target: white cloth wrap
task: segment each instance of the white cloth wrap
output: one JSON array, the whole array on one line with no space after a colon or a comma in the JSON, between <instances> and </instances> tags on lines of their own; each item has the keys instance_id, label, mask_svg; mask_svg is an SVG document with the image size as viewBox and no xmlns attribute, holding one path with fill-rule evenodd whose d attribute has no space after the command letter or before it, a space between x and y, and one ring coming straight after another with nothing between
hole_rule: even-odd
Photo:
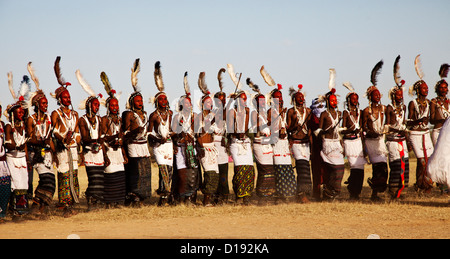
<instances>
[{"instance_id":1,"label":"white cloth wrap","mask_svg":"<svg viewBox=\"0 0 450 259\"><path fill-rule=\"evenodd\" d=\"M289 143L288 139L278 139L278 140L274 145L273 143L274 160L274 164L277 165L283 165L292 164L291 151L290 153Z\"/></svg>"},{"instance_id":2,"label":"white cloth wrap","mask_svg":"<svg viewBox=\"0 0 450 259\"><path fill-rule=\"evenodd\" d=\"M230 145L230 152L235 166L248 165L253 165L253 154L251 146L251 142L250 139L246 138L243 140L239 140L235 138L232 138L232 142Z\"/></svg>"},{"instance_id":3,"label":"white cloth wrap","mask_svg":"<svg viewBox=\"0 0 450 259\"><path fill-rule=\"evenodd\" d=\"M310 159L310 144L308 143L294 143L292 146L292 152L295 159L296 160L305 160L309 161Z\"/></svg>"},{"instance_id":4,"label":"white cloth wrap","mask_svg":"<svg viewBox=\"0 0 450 259\"><path fill-rule=\"evenodd\" d=\"M58 172L66 172L70 170L69 165L69 159L67 150L64 150L64 151L57 153L58 162L59 162L57 169ZM70 149L71 155L72 153L73 165L73 170L77 170L78 168L78 157L77 146L71 146Z\"/></svg>"},{"instance_id":5,"label":"white cloth wrap","mask_svg":"<svg viewBox=\"0 0 450 259\"><path fill-rule=\"evenodd\" d=\"M218 152L218 164L227 164L229 160L229 157L227 152L226 147L221 144L223 136L219 135L214 135L214 144Z\"/></svg>"},{"instance_id":6,"label":"white cloth wrap","mask_svg":"<svg viewBox=\"0 0 450 259\"><path fill-rule=\"evenodd\" d=\"M367 151L367 153L369 157L370 163L386 163L387 161L388 152L384 140L384 136L380 136L376 138L366 138L365 140L365 144Z\"/></svg>"},{"instance_id":7,"label":"white cloth wrap","mask_svg":"<svg viewBox=\"0 0 450 259\"><path fill-rule=\"evenodd\" d=\"M350 168L355 169L364 169L364 167L367 162L363 152L363 147L361 138L357 137L359 138L351 139L345 139L343 140L344 146L344 155L346 156L350 166Z\"/></svg>"},{"instance_id":8,"label":"white cloth wrap","mask_svg":"<svg viewBox=\"0 0 450 259\"><path fill-rule=\"evenodd\" d=\"M158 165L166 165L173 166L173 145L172 141L168 141L168 142L161 144L162 143L157 143L153 149L153 152L155 156L156 161Z\"/></svg>"},{"instance_id":9,"label":"white cloth wrap","mask_svg":"<svg viewBox=\"0 0 450 259\"><path fill-rule=\"evenodd\" d=\"M432 155L434 150L431 138L429 131L410 131L410 135L409 136L412 147L413 150L417 158L424 158L425 156L424 152L423 141L425 141L425 147L426 153L428 158Z\"/></svg>"},{"instance_id":10,"label":"white cloth wrap","mask_svg":"<svg viewBox=\"0 0 450 259\"><path fill-rule=\"evenodd\" d=\"M11 177L11 190L13 191L17 189L21 189L21 190L29 188L28 183L28 174L26 157L25 152L19 151L13 151L6 154L6 161L8 165Z\"/></svg>"},{"instance_id":11,"label":"white cloth wrap","mask_svg":"<svg viewBox=\"0 0 450 259\"><path fill-rule=\"evenodd\" d=\"M341 165L345 163L344 161L344 157L343 153L344 151L339 139L330 139L324 138L323 140L323 144L322 149L320 152L320 154L324 161L325 162L329 164L336 165Z\"/></svg>"},{"instance_id":12,"label":"white cloth wrap","mask_svg":"<svg viewBox=\"0 0 450 259\"><path fill-rule=\"evenodd\" d=\"M400 152L404 151L404 158L408 158L408 152L406 140L404 140L400 142L398 141L388 141L387 140L386 145L388 152L389 161L393 161L401 159L401 155Z\"/></svg>"},{"instance_id":13,"label":"white cloth wrap","mask_svg":"<svg viewBox=\"0 0 450 259\"><path fill-rule=\"evenodd\" d=\"M273 165L274 161L273 154L273 148L271 144L265 144L264 140L262 143L258 143L254 142L253 147L254 154L255 158L259 164L266 165Z\"/></svg>"},{"instance_id":14,"label":"white cloth wrap","mask_svg":"<svg viewBox=\"0 0 450 259\"><path fill-rule=\"evenodd\" d=\"M214 171L219 174L218 161L218 152L216 148L215 147L214 143L205 143L203 144L204 150L204 156L200 159L204 172L209 171Z\"/></svg>"}]
</instances>

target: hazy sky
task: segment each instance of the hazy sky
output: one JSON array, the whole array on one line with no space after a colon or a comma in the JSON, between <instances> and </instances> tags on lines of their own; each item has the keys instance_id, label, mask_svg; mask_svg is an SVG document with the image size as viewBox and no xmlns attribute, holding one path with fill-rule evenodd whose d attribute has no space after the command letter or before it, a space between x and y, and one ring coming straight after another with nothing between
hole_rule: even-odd
<instances>
[{"instance_id":1,"label":"hazy sky","mask_svg":"<svg viewBox=\"0 0 450 259\"><path fill-rule=\"evenodd\" d=\"M194 98L199 98L197 80L200 72L205 71L207 83L211 92L218 92L217 72L228 63L233 64L236 72L243 72L243 80L249 76L267 94L271 89L262 79L258 69L263 65L276 81L283 85L284 99L288 99L288 87L303 84L308 104L319 94L324 94L328 90L329 68L335 68L337 73L337 92L340 96L341 110L347 90L341 84L349 80L359 93L361 105L366 106L367 102L363 95L370 83L370 72L378 61L383 60L384 65L379 78L379 88L383 95L383 103L388 104L387 92L393 85L393 63L397 55L401 55L401 75L408 87L418 80L414 67L414 58L420 53L426 81L430 88L430 97L435 96L434 85L439 80L438 71L441 64L450 62L450 39L449 24L450 0L336 1L238 0L221 1L205 0L176 1L128 0L124 1L82 0L73 1L51 0L0 0L0 29L2 37L0 44L0 82L4 91L0 98L4 109L13 101L7 88L7 72L13 72L16 91L24 74L28 75L26 68L27 62L32 61L42 87L47 95L58 87L53 67L56 56L61 56L61 66L64 78L72 83L71 90L73 105L77 108L80 101L87 96L75 78L75 70L79 69L85 78L97 92L105 93L100 77L102 71L106 72L113 86L118 92L122 91L121 110L132 90L130 78L132 64L136 58L141 58L141 71L139 75L139 84L146 100L157 92L153 77L154 63L160 60L168 99L173 100L183 94L183 73L188 70L191 91L195 93ZM228 93L234 91L234 86L229 76L224 74L225 89ZM49 96L50 109L56 108L56 101ZM405 101L412 100L405 92ZM147 104L146 110L150 111L154 108ZM99 113L106 114L103 107ZM246 90L251 90L244 84Z\"/></svg>"}]
</instances>

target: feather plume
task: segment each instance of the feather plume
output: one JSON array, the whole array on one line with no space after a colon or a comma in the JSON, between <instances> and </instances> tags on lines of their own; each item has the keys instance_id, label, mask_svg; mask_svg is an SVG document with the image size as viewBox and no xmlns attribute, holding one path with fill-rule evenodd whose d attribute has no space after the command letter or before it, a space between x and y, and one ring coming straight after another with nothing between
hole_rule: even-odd
<instances>
[{"instance_id":1,"label":"feather plume","mask_svg":"<svg viewBox=\"0 0 450 259\"><path fill-rule=\"evenodd\" d=\"M399 87L403 86L401 84L400 67L399 64L400 59L400 55L399 54L395 60L393 70L395 84Z\"/></svg>"},{"instance_id":2,"label":"feather plume","mask_svg":"<svg viewBox=\"0 0 450 259\"><path fill-rule=\"evenodd\" d=\"M157 87L158 91L163 92L164 90L164 86L162 74L161 69L160 61L157 61L155 64L155 68L154 75L155 83Z\"/></svg>"},{"instance_id":3,"label":"feather plume","mask_svg":"<svg viewBox=\"0 0 450 259\"><path fill-rule=\"evenodd\" d=\"M330 68L332 69L329 69L329 83L328 87L330 91L334 88L335 88L336 76L336 72L334 68Z\"/></svg>"},{"instance_id":4,"label":"feather plume","mask_svg":"<svg viewBox=\"0 0 450 259\"><path fill-rule=\"evenodd\" d=\"M58 56L57 57L54 64L54 69L55 73L58 83L62 86L66 85L66 81L65 80L62 76L61 70L60 67L60 62L61 58L62 57Z\"/></svg>"},{"instance_id":5,"label":"feather plume","mask_svg":"<svg viewBox=\"0 0 450 259\"><path fill-rule=\"evenodd\" d=\"M297 90L293 87L291 86L289 89L289 96L293 97L294 94L298 92L298 90Z\"/></svg>"},{"instance_id":6,"label":"feather plume","mask_svg":"<svg viewBox=\"0 0 450 259\"><path fill-rule=\"evenodd\" d=\"M184 87L184 88L186 95L190 95L190 88L188 80L188 72L186 71L184 75L183 83Z\"/></svg>"},{"instance_id":7,"label":"feather plume","mask_svg":"<svg viewBox=\"0 0 450 259\"><path fill-rule=\"evenodd\" d=\"M29 62L27 66L27 69L30 75L32 80L34 81L36 88L38 91L42 89L40 89L40 84L38 78L36 77L34 68L32 66L32 62Z\"/></svg>"},{"instance_id":8,"label":"feather plume","mask_svg":"<svg viewBox=\"0 0 450 259\"><path fill-rule=\"evenodd\" d=\"M22 98L28 99L29 96L28 96L31 90L30 81L29 77L26 75L24 75L22 80L21 83L19 90L19 97L24 97Z\"/></svg>"},{"instance_id":9,"label":"feather plume","mask_svg":"<svg viewBox=\"0 0 450 259\"><path fill-rule=\"evenodd\" d=\"M96 94L93 90L92 88L86 81L81 74L79 69L77 69L75 73L76 73L76 78L77 76L78 81L82 87L84 91L90 95L91 96L96 96Z\"/></svg>"},{"instance_id":10,"label":"feather plume","mask_svg":"<svg viewBox=\"0 0 450 259\"><path fill-rule=\"evenodd\" d=\"M442 64L439 71L439 75L441 79L446 78L448 74L450 66L449 64L445 63L443 64Z\"/></svg>"},{"instance_id":11,"label":"feather plume","mask_svg":"<svg viewBox=\"0 0 450 259\"><path fill-rule=\"evenodd\" d=\"M225 68L221 68L218 73L217 77L219 84L219 88L222 93L223 90L222 74L222 73L226 72Z\"/></svg>"},{"instance_id":12,"label":"feather plume","mask_svg":"<svg viewBox=\"0 0 450 259\"><path fill-rule=\"evenodd\" d=\"M242 85L240 81L237 77L235 71L234 73L234 68L232 64L227 64L227 68L228 68L227 70L231 78L237 89L237 90L241 90L242 89Z\"/></svg>"},{"instance_id":13,"label":"feather plume","mask_svg":"<svg viewBox=\"0 0 450 259\"><path fill-rule=\"evenodd\" d=\"M8 72L7 74L8 78L8 83L9 89L13 98L13 100L16 100L17 99L16 94L14 90L13 83L13 76L12 72Z\"/></svg>"},{"instance_id":14,"label":"feather plume","mask_svg":"<svg viewBox=\"0 0 450 259\"><path fill-rule=\"evenodd\" d=\"M199 88L203 94L203 95L207 95L210 94L210 93L207 86L205 79L205 72L200 72L199 76L198 83Z\"/></svg>"},{"instance_id":15,"label":"feather plume","mask_svg":"<svg viewBox=\"0 0 450 259\"><path fill-rule=\"evenodd\" d=\"M259 86L253 83L250 78L247 78L246 81L247 84L254 92L259 93L260 93L260 89Z\"/></svg>"},{"instance_id":16,"label":"feather plume","mask_svg":"<svg viewBox=\"0 0 450 259\"><path fill-rule=\"evenodd\" d=\"M345 87L351 92L354 92L354 88L350 82L344 82L343 85Z\"/></svg>"},{"instance_id":17,"label":"feather plume","mask_svg":"<svg viewBox=\"0 0 450 259\"><path fill-rule=\"evenodd\" d=\"M414 66L417 74L421 81L423 79L424 75L422 69L421 61L420 59L420 55L421 54L417 55L414 62Z\"/></svg>"},{"instance_id":18,"label":"feather plume","mask_svg":"<svg viewBox=\"0 0 450 259\"><path fill-rule=\"evenodd\" d=\"M376 64L372 70L371 75L371 84L372 82L373 86L377 86L378 75L380 74L381 70L382 67L384 63L382 59L381 61L380 61Z\"/></svg>"},{"instance_id":19,"label":"feather plume","mask_svg":"<svg viewBox=\"0 0 450 259\"><path fill-rule=\"evenodd\" d=\"M131 70L132 70L131 77L131 82L134 89L134 91L139 91L138 82L137 74L140 72L140 58L136 59Z\"/></svg>"},{"instance_id":20,"label":"feather plume","mask_svg":"<svg viewBox=\"0 0 450 259\"><path fill-rule=\"evenodd\" d=\"M264 65L260 68L260 72L265 82L270 86L275 86L276 83L275 82L273 79L265 69Z\"/></svg>"},{"instance_id":21,"label":"feather plume","mask_svg":"<svg viewBox=\"0 0 450 259\"><path fill-rule=\"evenodd\" d=\"M105 72L102 71L100 75L101 80L104 86L105 90L108 95L112 97L114 94L111 84Z\"/></svg>"}]
</instances>

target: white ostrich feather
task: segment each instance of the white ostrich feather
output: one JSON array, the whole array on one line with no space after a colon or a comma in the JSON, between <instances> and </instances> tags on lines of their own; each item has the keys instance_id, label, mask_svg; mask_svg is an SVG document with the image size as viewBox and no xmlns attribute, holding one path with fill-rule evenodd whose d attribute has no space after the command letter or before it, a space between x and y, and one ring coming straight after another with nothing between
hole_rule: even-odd
<instances>
[{"instance_id":1,"label":"white ostrich feather","mask_svg":"<svg viewBox=\"0 0 450 259\"><path fill-rule=\"evenodd\" d=\"M227 71L229 74L231 78L238 90L240 90L242 89L242 85L240 81L237 77L235 71L234 73L234 68L232 64L227 64Z\"/></svg>"},{"instance_id":2,"label":"white ostrich feather","mask_svg":"<svg viewBox=\"0 0 450 259\"><path fill-rule=\"evenodd\" d=\"M86 81L83 77L79 69L77 69L75 73L78 81L82 87L84 91L90 95L91 96L96 96L96 93L94 92L92 88Z\"/></svg>"},{"instance_id":3,"label":"white ostrich feather","mask_svg":"<svg viewBox=\"0 0 450 259\"><path fill-rule=\"evenodd\" d=\"M35 71L32 65L32 62L29 62L27 66L27 69L29 73L31 78L34 82L37 90L40 90L40 84L38 79L35 74Z\"/></svg>"},{"instance_id":4,"label":"white ostrich feather","mask_svg":"<svg viewBox=\"0 0 450 259\"><path fill-rule=\"evenodd\" d=\"M416 56L414 64L416 72L420 79L422 80L424 76L424 74L422 70L422 66L420 58L420 54Z\"/></svg>"},{"instance_id":5,"label":"white ostrich feather","mask_svg":"<svg viewBox=\"0 0 450 259\"><path fill-rule=\"evenodd\" d=\"M16 94L14 90L13 83L13 76L12 72L8 72L7 74L8 78L8 83L9 89L13 98L13 100L16 100L17 99Z\"/></svg>"},{"instance_id":6,"label":"white ostrich feather","mask_svg":"<svg viewBox=\"0 0 450 259\"><path fill-rule=\"evenodd\" d=\"M264 65L263 65L260 70L260 72L265 82L270 86L275 86L276 83L275 82L273 79L265 69Z\"/></svg>"},{"instance_id":7,"label":"white ostrich feather","mask_svg":"<svg viewBox=\"0 0 450 259\"><path fill-rule=\"evenodd\" d=\"M329 69L330 74L329 77L329 87L328 85L330 92L334 87L335 89L336 79L336 72L334 68L330 68L332 69Z\"/></svg>"}]
</instances>

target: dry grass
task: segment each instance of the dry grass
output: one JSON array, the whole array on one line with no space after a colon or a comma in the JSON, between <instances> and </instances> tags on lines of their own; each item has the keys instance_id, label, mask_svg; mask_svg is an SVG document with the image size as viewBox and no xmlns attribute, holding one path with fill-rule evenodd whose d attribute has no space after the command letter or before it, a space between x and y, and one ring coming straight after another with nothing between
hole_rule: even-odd
<instances>
[{"instance_id":1,"label":"dry grass","mask_svg":"<svg viewBox=\"0 0 450 259\"><path fill-rule=\"evenodd\" d=\"M0 238L67 238L68 234L76 233L82 238L240 238L246 239L261 238L277 239L282 238L294 239L301 238L366 238L369 234L376 233L382 238L450 238L450 208L447 195L441 195L436 187L428 197L420 197L410 187L406 198L397 202L390 202L386 193L382 203L372 203L369 199L371 190L365 181L361 200L356 202L348 201L348 192L343 184L341 197L333 202L313 202L306 204L294 203L264 206L241 206L227 205L208 208L200 206L193 207L184 205L163 207L156 207L157 196L152 197L150 203L140 208L105 209L93 212L85 212L86 206L84 198L79 206L79 213L71 218L64 218L54 210L47 220L30 220L17 224L9 222L0 226ZM87 186L87 179L84 170L80 168L80 189L83 193ZM411 158L410 170L411 187L415 176L415 159ZM157 168L153 166L153 190L157 189ZM366 167L365 179L371 176L370 167ZM343 180L349 176L347 169ZM229 177L232 177L231 167Z\"/></svg>"}]
</instances>

